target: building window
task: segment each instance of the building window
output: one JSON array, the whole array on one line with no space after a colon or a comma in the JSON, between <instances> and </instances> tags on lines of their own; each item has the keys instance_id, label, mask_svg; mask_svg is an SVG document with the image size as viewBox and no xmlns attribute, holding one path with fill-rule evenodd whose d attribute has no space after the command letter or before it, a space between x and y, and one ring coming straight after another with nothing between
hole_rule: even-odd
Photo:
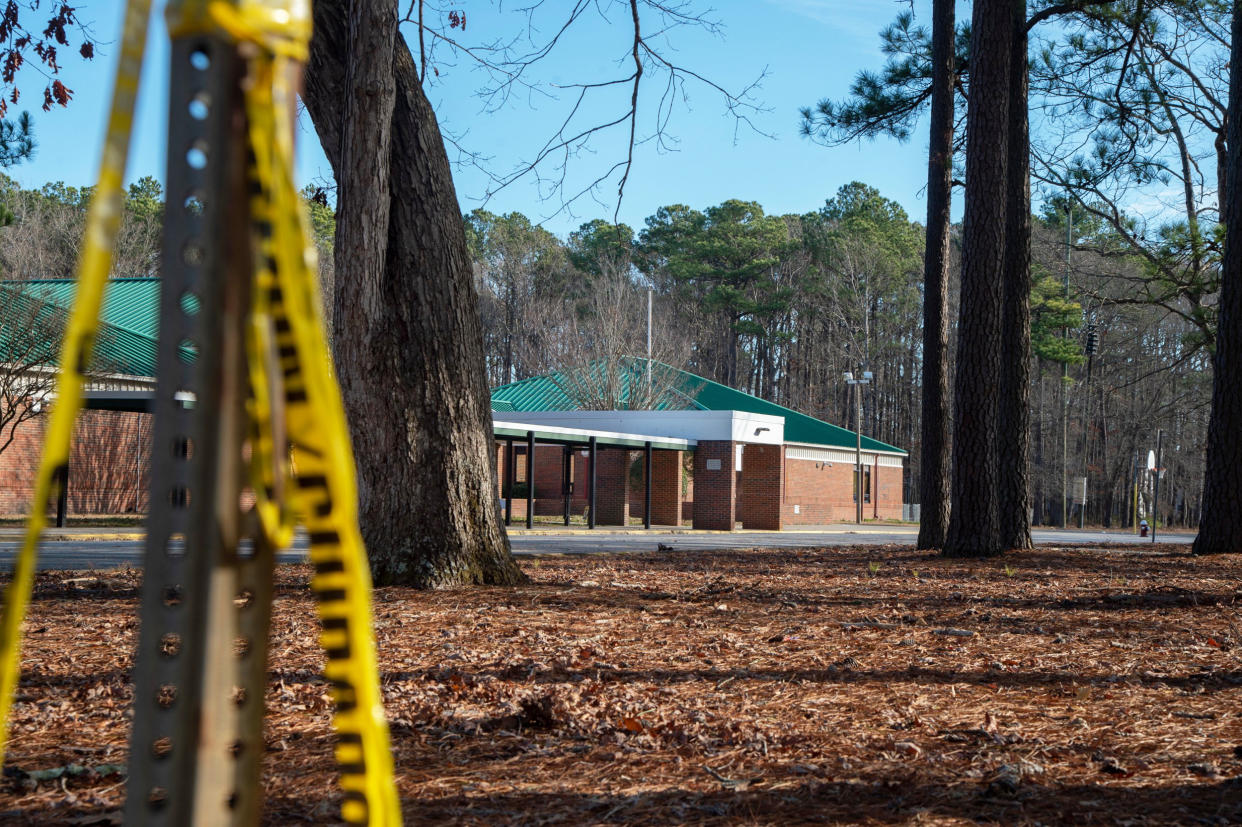
<instances>
[{"instance_id":1,"label":"building window","mask_svg":"<svg viewBox=\"0 0 1242 827\"><path fill-rule=\"evenodd\" d=\"M864 490L863 493L863 503L870 503L872 499L871 476L871 467L864 467L862 470L862 478ZM858 472L855 470L854 479L853 501L858 502Z\"/></svg>"}]
</instances>

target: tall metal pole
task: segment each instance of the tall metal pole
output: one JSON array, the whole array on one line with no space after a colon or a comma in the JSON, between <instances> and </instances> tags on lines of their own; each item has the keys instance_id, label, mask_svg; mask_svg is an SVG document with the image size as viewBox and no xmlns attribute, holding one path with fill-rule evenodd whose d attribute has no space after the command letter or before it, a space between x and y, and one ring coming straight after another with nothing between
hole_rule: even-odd
<instances>
[{"instance_id":1,"label":"tall metal pole","mask_svg":"<svg viewBox=\"0 0 1242 827\"><path fill-rule=\"evenodd\" d=\"M861 525L863 521L863 469L861 455L861 431L862 421L861 386L872 382L874 378L873 372L863 370L857 378L852 372L845 372L844 377L847 384L855 389L856 397L856 439L855 476L856 523Z\"/></svg>"},{"instance_id":2,"label":"tall metal pole","mask_svg":"<svg viewBox=\"0 0 1242 827\"><path fill-rule=\"evenodd\" d=\"M647 328L646 351L646 375L648 406L654 409L654 405L651 362L652 356L652 319L653 291L649 288L647 292Z\"/></svg>"},{"instance_id":3,"label":"tall metal pole","mask_svg":"<svg viewBox=\"0 0 1242 827\"><path fill-rule=\"evenodd\" d=\"M855 486L856 502L856 523L860 525L863 523L863 469L861 457L861 416L862 412L861 399L861 383L855 384L856 404L856 461L855 465L856 477Z\"/></svg>"},{"instance_id":4,"label":"tall metal pole","mask_svg":"<svg viewBox=\"0 0 1242 827\"><path fill-rule=\"evenodd\" d=\"M1087 333L1086 345L1087 367L1083 390L1084 395L1083 414L1083 440L1082 459L1083 501L1080 509L1079 524L1080 529L1084 528L1089 474L1089 451L1091 436L1090 416L1092 412L1090 385L1092 377L1092 368L1097 336L1094 322L1088 322L1086 327Z\"/></svg>"},{"instance_id":5,"label":"tall metal pole","mask_svg":"<svg viewBox=\"0 0 1242 827\"><path fill-rule=\"evenodd\" d=\"M1063 380L1061 389L1062 399L1062 504L1061 525L1063 529L1067 527L1069 503L1068 492L1068 400L1069 366L1067 361L1063 365ZM1069 284L1071 260L1072 226L1072 202L1067 192L1067 209L1065 259L1065 266L1063 280L1065 299L1069 298ZM1068 329L1063 328L1062 337L1068 339Z\"/></svg>"}]
</instances>

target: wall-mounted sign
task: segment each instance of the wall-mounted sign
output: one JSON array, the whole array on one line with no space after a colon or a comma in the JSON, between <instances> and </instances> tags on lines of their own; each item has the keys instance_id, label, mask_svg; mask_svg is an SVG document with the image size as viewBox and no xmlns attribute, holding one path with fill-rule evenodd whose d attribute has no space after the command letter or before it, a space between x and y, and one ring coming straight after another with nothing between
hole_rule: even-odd
<instances>
[{"instance_id":1,"label":"wall-mounted sign","mask_svg":"<svg viewBox=\"0 0 1242 827\"><path fill-rule=\"evenodd\" d=\"M721 470L722 465L720 459L706 459L706 470L713 471Z\"/></svg>"}]
</instances>

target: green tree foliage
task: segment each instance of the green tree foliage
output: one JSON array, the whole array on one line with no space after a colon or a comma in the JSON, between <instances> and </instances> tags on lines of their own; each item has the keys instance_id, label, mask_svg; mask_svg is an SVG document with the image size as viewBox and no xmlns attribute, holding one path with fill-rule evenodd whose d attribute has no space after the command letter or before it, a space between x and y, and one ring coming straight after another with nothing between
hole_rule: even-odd
<instances>
[{"instance_id":1,"label":"green tree foliage","mask_svg":"<svg viewBox=\"0 0 1242 827\"><path fill-rule=\"evenodd\" d=\"M816 289L831 291L831 297L844 315L844 324L858 333L858 367L869 366L880 348L908 348L912 342L891 336L921 307L918 284L921 273L923 234L920 227L910 221L903 208L895 202L885 198L874 188L857 181L842 187L807 224L808 243L828 278L819 278Z\"/></svg>"},{"instance_id":2,"label":"green tree foliage","mask_svg":"<svg viewBox=\"0 0 1242 827\"><path fill-rule=\"evenodd\" d=\"M837 145L863 139L873 139L886 136L906 141L913 135L920 118L930 104L932 85L931 34L927 28L916 24L912 12L902 12L880 35L880 50L886 59L881 71L862 70L855 77L848 97L840 101L824 99L814 106L802 108L800 128L803 135L827 145ZM955 47L959 89L964 92L970 39L969 25L958 26ZM959 94L958 103L964 106L964 98Z\"/></svg>"},{"instance_id":3,"label":"green tree foliage","mask_svg":"<svg viewBox=\"0 0 1242 827\"><path fill-rule=\"evenodd\" d=\"M310 223L311 236L322 256L325 252L330 255L334 249L336 222L335 211L329 202L327 195L322 187L307 185L300 192Z\"/></svg>"},{"instance_id":4,"label":"green tree foliage","mask_svg":"<svg viewBox=\"0 0 1242 827\"><path fill-rule=\"evenodd\" d=\"M606 270L629 270L634 259L636 242L634 230L624 223L615 224L599 219L594 219L583 224L569 235L567 247L570 262L578 271L591 277L603 275Z\"/></svg>"},{"instance_id":5,"label":"green tree foliage","mask_svg":"<svg viewBox=\"0 0 1242 827\"><path fill-rule=\"evenodd\" d=\"M0 174L0 200L13 216L0 234L0 272L8 279L58 278L71 276L75 270L93 187L73 187L60 182L48 183L36 189L23 189L11 178ZM120 278L158 275L164 196L161 185L153 177L144 177L133 183L127 191L120 230L116 242L112 276Z\"/></svg>"},{"instance_id":6,"label":"green tree foliage","mask_svg":"<svg viewBox=\"0 0 1242 827\"><path fill-rule=\"evenodd\" d=\"M662 275L670 279L682 301L692 301L705 312L718 332L713 343L699 348L698 357L711 368L710 376L730 385L738 383L742 340L767 335L776 317L788 309L792 294L786 287L776 284L774 276L790 239L789 227L781 217L766 215L758 203L733 199L701 212L679 205L663 208L650 218L641 236L644 267L664 272L653 275L653 282Z\"/></svg>"},{"instance_id":7,"label":"green tree foliage","mask_svg":"<svg viewBox=\"0 0 1242 827\"><path fill-rule=\"evenodd\" d=\"M1076 331L1082 324L1082 304L1066 298L1063 283L1053 275L1047 275L1034 281L1031 297L1031 344L1033 356L1046 362L1077 365L1084 361L1083 349L1077 339L1065 335L1065 331Z\"/></svg>"}]
</instances>

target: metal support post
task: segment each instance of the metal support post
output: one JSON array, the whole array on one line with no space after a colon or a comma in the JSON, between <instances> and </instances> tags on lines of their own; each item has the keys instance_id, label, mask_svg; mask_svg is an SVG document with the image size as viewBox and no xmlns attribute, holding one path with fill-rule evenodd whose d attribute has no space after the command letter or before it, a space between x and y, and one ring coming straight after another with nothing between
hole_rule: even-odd
<instances>
[{"instance_id":1,"label":"metal support post","mask_svg":"<svg viewBox=\"0 0 1242 827\"><path fill-rule=\"evenodd\" d=\"M571 515L572 485L572 463L573 457L571 445L563 447L562 468L562 488L564 525L569 527Z\"/></svg>"},{"instance_id":2,"label":"metal support post","mask_svg":"<svg viewBox=\"0 0 1242 827\"><path fill-rule=\"evenodd\" d=\"M67 461L61 468L58 473L57 489L58 489L57 501L56 528L63 528L66 523L68 504L69 472L69 464Z\"/></svg>"},{"instance_id":3,"label":"metal support post","mask_svg":"<svg viewBox=\"0 0 1242 827\"><path fill-rule=\"evenodd\" d=\"M857 377L851 372L845 372L844 377L846 383L854 388L856 396L856 451L854 467L854 492L856 503L856 524L863 524L864 476L861 455L861 439L862 417L861 386L870 383L875 379L871 371L864 371Z\"/></svg>"},{"instance_id":4,"label":"metal support post","mask_svg":"<svg viewBox=\"0 0 1242 827\"><path fill-rule=\"evenodd\" d=\"M515 451L513 439L506 440L504 478L504 486L505 508L504 521L506 526L511 525L512 515L513 488L515 483Z\"/></svg>"},{"instance_id":5,"label":"metal support post","mask_svg":"<svg viewBox=\"0 0 1242 827\"><path fill-rule=\"evenodd\" d=\"M645 481L644 508L644 527L650 530L652 523L651 519L652 499L652 444L649 440L644 443L644 475Z\"/></svg>"},{"instance_id":6,"label":"metal support post","mask_svg":"<svg viewBox=\"0 0 1242 827\"><path fill-rule=\"evenodd\" d=\"M533 529L534 504L534 465L535 439L533 431L527 431L527 465L526 474L527 490L526 529Z\"/></svg>"},{"instance_id":7,"label":"metal support post","mask_svg":"<svg viewBox=\"0 0 1242 827\"><path fill-rule=\"evenodd\" d=\"M142 603L142 626L135 671L134 722L130 752L126 823L150 825L255 824L261 809L259 771L263 751L262 722L274 552L252 537L239 504L245 470L247 368L243 331L251 294L244 119L240 117L242 65L235 45L207 35L173 40L167 182L170 198L164 232L160 315L159 376ZM194 101L209 102L206 118L191 116Z\"/></svg>"},{"instance_id":8,"label":"metal support post","mask_svg":"<svg viewBox=\"0 0 1242 827\"><path fill-rule=\"evenodd\" d=\"M861 418L862 414L861 397L861 384L855 384L856 406L856 460L855 464L856 480L855 490L856 506L856 523L860 525L863 523L863 469L861 457Z\"/></svg>"},{"instance_id":9,"label":"metal support post","mask_svg":"<svg viewBox=\"0 0 1242 827\"><path fill-rule=\"evenodd\" d=\"M598 448L596 437L592 436L589 440L589 465L588 528L592 529L596 528L597 471Z\"/></svg>"}]
</instances>

